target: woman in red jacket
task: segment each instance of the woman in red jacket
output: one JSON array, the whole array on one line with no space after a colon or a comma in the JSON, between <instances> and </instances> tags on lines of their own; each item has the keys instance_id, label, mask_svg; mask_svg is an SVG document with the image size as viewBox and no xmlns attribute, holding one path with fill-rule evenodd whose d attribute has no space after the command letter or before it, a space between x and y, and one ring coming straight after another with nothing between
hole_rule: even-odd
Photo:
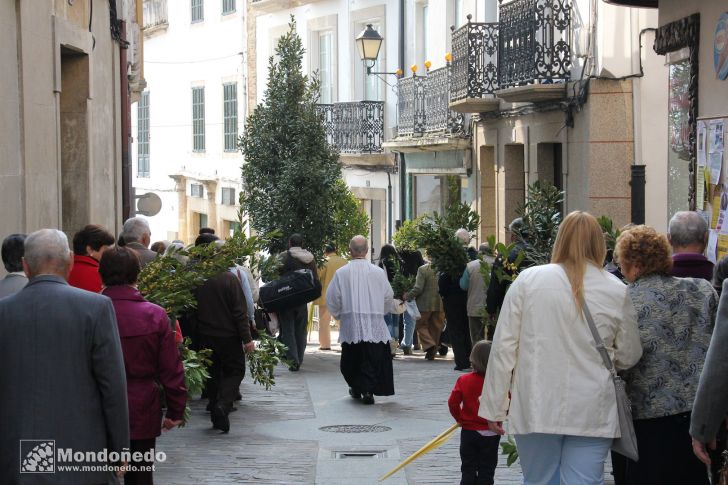
<instances>
[{"instance_id":1,"label":"woman in red jacket","mask_svg":"<svg viewBox=\"0 0 728 485\"><path fill-rule=\"evenodd\" d=\"M92 292L99 293L102 288L101 278L98 271L99 267L99 261L104 251L115 242L114 236L101 226L97 225L88 225L76 233L73 238L73 244L74 260L72 269L67 282L72 286Z\"/></svg>"},{"instance_id":2,"label":"woman in red jacket","mask_svg":"<svg viewBox=\"0 0 728 485\"><path fill-rule=\"evenodd\" d=\"M140 270L140 262L136 253L129 248L113 246L106 251L101 258L99 270L104 286L103 294L111 299L115 310L126 370L130 431L130 452L154 453L156 437L161 434L161 426L169 430L181 424L187 399L183 367L167 315L164 309L144 299L135 286ZM125 485L152 484L152 471L153 459L149 462L146 457L143 462L130 463L130 470L125 476ZM164 388L167 407L166 417L162 421L162 410L158 383ZM139 466L147 467L148 471L134 471Z\"/></svg>"},{"instance_id":3,"label":"woman in red jacket","mask_svg":"<svg viewBox=\"0 0 728 485\"><path fill-rule=\"evenodd\" d=\"M460 449L462 478L460 485L493 485L495 471L498 460L498 447L500 439L499 435L489 430L488 421L478 416L479 402L483 387L485 373L490 353L491 343L482 339L473 346L470 356L470 361L473 371L462 376L458 379L448 400L448 404L451 414L462 427Z\"/></svg>"}]
</instances>

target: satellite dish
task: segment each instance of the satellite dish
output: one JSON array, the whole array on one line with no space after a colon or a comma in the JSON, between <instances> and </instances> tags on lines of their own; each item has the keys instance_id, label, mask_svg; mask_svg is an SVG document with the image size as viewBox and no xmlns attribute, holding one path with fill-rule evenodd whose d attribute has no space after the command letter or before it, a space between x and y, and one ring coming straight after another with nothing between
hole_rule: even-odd
<instances>
[{"instance_id":1,"label":"satellite dish","mask_svg":"<svg viewBox=\"0 0 728 485\"><path fill-rule=\"evenodd\" d=\"M137 213L149 217L154 216L160 212L162 206L162 202L160 198L156 193L149 192L142 195L136 196L137 200Z\"/></svg>"}]
</instances>

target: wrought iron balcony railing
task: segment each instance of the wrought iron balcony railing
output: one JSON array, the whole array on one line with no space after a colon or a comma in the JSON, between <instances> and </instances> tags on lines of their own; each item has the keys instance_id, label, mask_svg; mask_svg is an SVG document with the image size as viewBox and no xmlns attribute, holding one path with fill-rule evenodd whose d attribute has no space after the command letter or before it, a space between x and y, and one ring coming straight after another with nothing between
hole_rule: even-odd
<instances>
[{"instance_id":1,"label":"wrought iron balcony railing","mask_svg":"<svg viewBox=\"0 0 728 485\"><path fill-rule=\"evenodd\" d=\"M167 0L143 0L143 29L149 29L168 25L168 17Z\"/></svg>"},{"instance_id":2,"label":"wrought iron balcony railing","mask_svg":"<svg viewBox=\"0 0 728 485\"><path fill-rule=\"evenodd\" d=\"M462 114L456 113L449 108L451 85L451 67L449 64L441 68L431 71L425 76L414 75L408 78L402 78L398 80L398 109L399 119L397 133L399 137L415 137L430 134L454 134L462 132L464 128L464 119Z\"/></svg>"},{"instance_id":3,"label":"wrought iron balcony railing","mask_svg":"<svg viewBox=\"0 0 728 485\"><path fill-rule=\"evenodd\" d=\"M498 23L490 23L470 22L471 15L468 15L468 23L452 32L452 83L450 97L450 101L454 102L466 99L493 98L495 92L498 88L498 64L497 60L498 46Z\"/></svg>"},{"instance_id":4,"label":"wrought iron balcony railing","mask_svg":"<svg viewBox=\"0 0 728 485\"><path fill-rule=\"evenodd\" d=\"M500 5L499 10L500 22L498 36L498 78L500 88L504 88L529 84L545 84L569 80L571 64L571 21L572 11L571 0L514 0Z\"/></svg>"},{"instance_id":5,"label":"wrought iron balcony railing","mask_svg":"<svg viewBox=\"0 0 728 485\"><path fill-rule=\"evenodd\" d=\"M374 154L383 152L382 144L384 136L384 101L361 101L359 102L345 102L330 104L320 104L319 109L324 119L324 123L329 143L337 148L341 153L350 154Z\"/></svg>"}]
</instances>

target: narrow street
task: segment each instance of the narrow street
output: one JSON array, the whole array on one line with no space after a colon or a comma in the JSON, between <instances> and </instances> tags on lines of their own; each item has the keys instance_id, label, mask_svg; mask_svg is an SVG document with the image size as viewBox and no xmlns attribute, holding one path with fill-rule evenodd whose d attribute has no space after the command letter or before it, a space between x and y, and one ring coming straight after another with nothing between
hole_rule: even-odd
<instances>
[{"instance_id":1,"label":"narrow street","mask_svg":"<svg viewBox=\"0 0 728 485\"><path fill-rule=\"evenodd\" d=\"M446 406L449 392L460 373L454 372L451 357L427 362L419 351L412 356L398 355L394 363L396 396L377 397L374 405L367 406L348 397L346 384L339 372L339 351L316 351L317 345L310 344L302 369L295 374L280 366L276 373L276 386L269 391L252 383L247 375L241 387L243 400L237 404L238 410L230 415L231 431L226 435L212 429L204 402L198 399L192 403L193 419L187 427L163 434L157 441L157 449L167 454L167 461L156 465L155 479L158 483L222 485L232 483L358 485L370 484L453 423ZM390 484L455 484L460 480L459 437L457 432L447 444L416 461L384 482ZM501 455L495 483L504 485L520 483L520 470L517 463L508 469ZM325 427L343 425L378 427L367 432L350 433L323 431Z\"/></svg>"}]
</instances>

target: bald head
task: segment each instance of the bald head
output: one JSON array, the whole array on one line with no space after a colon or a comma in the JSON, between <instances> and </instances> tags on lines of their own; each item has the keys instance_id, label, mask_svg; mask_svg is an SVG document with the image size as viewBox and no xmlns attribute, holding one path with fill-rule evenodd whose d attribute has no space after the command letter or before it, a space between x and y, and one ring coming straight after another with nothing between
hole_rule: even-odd
<instances>
[{"instance_id":1,"label":"bald head","mask_svg":"<svg viewBox=\"0 0 728 485\"><path fill-rule=\"evenodd\" d=\"M29 278L45 274L57 275L67 279L72 265L72 255L66 235L61 231L54 229L42 229L31 234L26 238L25 243L23 262L23 268Z\"/></svg>"},{"instance_id":2,"label":"bald head","mask_svg":"<svg viewBox=\"0 0 728 485\"><path fill-rule=\"evenodd\" d=\"M368 241L365 237L361 235L357 235L350 240L349 249L352 257L356 258L360 258L365 257L369 249L368 245Z\"/></svg>"},{"instance_id":3,"label":"bald head","mask_svg":"<svg viewBox=\"0 0 728 485\"><path fill-rule=\"evenodd\" d=\"M707 223L697 212L691 211L679 211L671 219L669 223L669 233L668 237L673 249L674 253L683 253L687 252L698 253L702 253L707 245L708 227Z\"/></svg>"}]
</instances>

